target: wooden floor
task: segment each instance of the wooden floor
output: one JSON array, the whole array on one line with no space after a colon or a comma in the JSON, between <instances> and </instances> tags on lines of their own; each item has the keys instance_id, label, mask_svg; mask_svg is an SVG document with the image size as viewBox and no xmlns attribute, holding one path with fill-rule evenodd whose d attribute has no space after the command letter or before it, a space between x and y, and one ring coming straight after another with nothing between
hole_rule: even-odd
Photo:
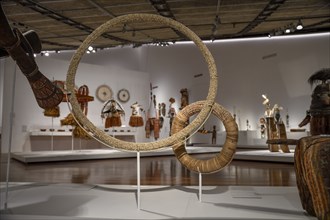
<instances>
[{"instance_id":1,"label":"wooden floor","mask_svg":"<svg viewBox=\"0 0 330 220\"><path fill-rule=\"evenodd\" d=\"M77 183L100 184L124 184L135 185L137 181L136 158L126 158L124 159L90 160L86 161L59 162L26 164L13 160L11 161L9 182L31 182L54 183ZM218 173L203 175L203 185L216 185L220 186L225 185L264 186L295 186L296 182L295 173L293 164L246 161L233 160L231 164ZM141 185L198 185L198 174L191 172L182 166L178 160L173 156L163 156L159 157L145 157L141 158ZM7 162L3 158L1 161L1 182L6 181L6 172ZM202 154L195 157L206 159L214 155L211 154Z\"/></svg>"}]
</instances>

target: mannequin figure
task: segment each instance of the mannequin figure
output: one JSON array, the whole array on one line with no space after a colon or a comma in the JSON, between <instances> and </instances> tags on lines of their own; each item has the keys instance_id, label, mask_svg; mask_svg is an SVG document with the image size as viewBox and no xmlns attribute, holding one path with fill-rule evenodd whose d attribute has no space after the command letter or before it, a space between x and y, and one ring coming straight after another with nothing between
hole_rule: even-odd
<instances>
[{"instance_id":1,"label":"mannequin figure","mask_svg":"<svg viewBox=\"0 0 330 220\"><path fill-rule=\"evenodd\" d=\"M101 114L101 118L106 118L105 124L105 128L113 127L122 125L121 120L121 116L125 116L125 112L123 108L120 103L113 99L108 99L110 100L106 101L102 109Z\"/></svg>"}]
</instances>

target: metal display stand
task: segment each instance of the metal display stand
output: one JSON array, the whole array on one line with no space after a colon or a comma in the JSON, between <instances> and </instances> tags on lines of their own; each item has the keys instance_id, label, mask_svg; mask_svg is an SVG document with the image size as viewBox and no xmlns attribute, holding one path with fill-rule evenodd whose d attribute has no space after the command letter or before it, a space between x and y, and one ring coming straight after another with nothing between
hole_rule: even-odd
<instances>
[{"instance_id":1,"label":"metal display stand","mask_svg":"<svg viewBox=\"0 0 330 220\"><path fill-rule=\"evenodd\" d=\"M137 207L139 211L140 209L140 153L141 152L137 151Z\"/></svg>"},{"instance_id":2,"label":"metal display stand","mask_svg":"<svg viewBox=\"0 0 330 220\"><path fill-rule=\"evenodd\" d=\"M73 152L74 150L74 135L72 131L71 133L71 146Z\"/></svg>"},{"instance_id":3,"label":"metal display stand","mask_svg":"<svg viewBox=\"0 0 330 220\"><path fill-rule=\"evenodd\" d=\"M79 141L79 151L83 150L82 149L82 138L80 136Z\"/></svg>"},{"instance_id":4,"label":"metal display stand","mask_svg":"<svg viewBox=\"0 0 330 220\"><path fill-rule=\"evenodd\" d=\"M7 161L6 180L6 187L5 198L4 209L7 210L8 206L8 197L9 181L10 167L11 157L12 139L13 124L14 116L14 101L15 95L16 79L17 65L15 65L14 70L13 82L12 89L12 95L10 115L10 120L9 135L9 139L8 154Z\"/></svg>"},{"instance_id":5,"label":"metal display stand","mask_svg":"<svg viewBox=\"0 0 330 220\"><path fill-rule=\"evenodd\" d=\"M199 202L202 202L202 173L199 172Z\"/></svg>"},{"instance_id":6,"label":"metal display stand","mask_svg":"<svg viewBox=\"0 0 330 220\"><path fill-rule=\"evenodd\" d=\"M51 151L55 150L54 149L54 136L53 138L54 134L54 121L53 123L54 120L52 116L51 119L52 117L51 130Z\"/></svg>"}]
</instances>

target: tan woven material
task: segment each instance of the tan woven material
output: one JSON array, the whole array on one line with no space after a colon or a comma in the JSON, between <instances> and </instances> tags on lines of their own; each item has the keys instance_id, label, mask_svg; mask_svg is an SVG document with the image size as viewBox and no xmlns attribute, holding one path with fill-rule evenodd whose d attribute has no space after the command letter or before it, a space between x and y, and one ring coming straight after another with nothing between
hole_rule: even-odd
<instances>
[{"instance_id":1,"label":"tan woven material","mask_svg":"<svg viewBox=\"0 0 330 220\"><path fill-rule=\"evenodd\" d=\"M190 170L200 173L211 173L219 171L229 164L233 158L236 148L238 137L238 128L236 123L234 119L228 111L224 109L221 105L215 103L211 112L220 119L223 123L225 127L227 135L226 136L226 140L221 151L214 157L210 159L206 160L202 160L196 159L190 156L187 152L183 143L184 140L180 143L173 145L173 150L176 156L181 163ZM179 132L185 125L186 121L188 121L189 117L195 114L201 110L203 105L206 101L200 101L189 105L179 112L174 119L172 126L172 134Z\"/></svg>"},{"instance_id":2,"label":"tan woven material","mask_svg":"<svg viewBox=\"0 0 330 220\"><path fill-rule=\"evenodd\" d=\"M315 216L319 219L330 219L330 181L329 183L330 175L329 171L330 159L330 136L310 136L308 137L304 137L300 139L295 150L294 158L297 184L297 188L298 188L302 206L309 214Z\"/></svg>"},{"instance_id":3,"label":"tan woven material","mask_svg":"<svg viewBox=\"0 0 330 220\"><path fill-rule=\"evenodd\" d=\"M78 125L72 113L69 113L65 118L60 120L60 121L61 126L69 125L74 126L78 126Z\"/></svg>"},{"instance_id":4,"label":"tan woven material","mask_svg":"<svg viewBox=\"0 0 330 220\"><path fill-rule=\"evenodd\" d=\"M283 139L287 139L286 129L284 123L282 123L284 122L280 123L276 125L278 133L278 138ZM284 143L281 143L279 146L283 153L290 153L290 150L288 144L287 145L284 141Z\"/></svg>"},{"instance_id":5,"label":"tan woven material","mask_svg":"<svg viewBox=\"0 0 330 220\"><path fill-rule=\"evenodd\" d=\"M59 106L56 106L52 108L46 108L44 111L44 116L51 117L59 117L60 115L60 110Z\"/></svg>"},{"instance_id":6,"label":"tan woven material","mask_svg":"<svg viewBox=\"0 0 330 220\"><path fill-rule=\"evenodd\" d=\"M91 139L90 135L82 128L80 126L76 126L73 130L72 132L74 137L84 139Z\"/></svg>"},{"instance_id":7,"label":"tan woven material","mask_svg":"<svg viewBox=\"0 0 330 220\"><path fill-rule=\"evenodd\" d=\"M55 107L59 105L62 101L64 96L61 90L47 78L40 72L38 70L37 76L39 77L34 77L34 80L31 80L28 76L29 83L32 89L37 102L40 107L44 109Z\"/></svg>"},{"instance_id":8,"label":"tan woven material","mask_svg":"<svg viewBox=\"0 0 330 220\"><path fill-rule=\"evenodd\" d=\"M133 115L130 117L129 124L131 127L140 127L144 125L143 118L140 116L135 116Z\"/></svg>"},{"instance_id":9,"label":"tan woven material","mask_svg":"<svg viewBox=\"0 0 330 220\"><path fill-rule=\"evenodd\" d=\"M266 118L267 126L267 138L270 140L279 138L278 137L276 129L275 121L274 117L268 117ZM279 146L276 144L268 144L269 151L272 152L279 152Z\"/></svg>"},{"instance_id":10,"label":"tan woven material","mask_svg":"<svg viewBox=\"0 0 330 220\"><path fill-rule=\"evenodd\" d=\"M208 116L212 108L217 92L218 77L214 59L205 45L197 35L188 28L180 23L174 20L157 15L147 14L130 14L117 17L112 19L100 26L88 36L74 54L71 60L67 75L67 79L66 82L68 91L72 94L70 97L70 102L72 106L72 110L75 117L83 127L88 129L93 134L94 138L105 144L107 146L129 151L149 151L170 146L196 130L202 125ZM127 142L111 137L102 130L98 128L90 121L86 117L81 110L75 94L74 92L75 78L79 63L86 51L89 45L90 45L101 35L109 30L110 28L129 23L132 22L153 22L169 26L184 34L188 38L194 42L202 54L207 64L210 76L210 86L206 100L200 112L190 124L179 132L169 137L155 142L145 143L137 143Z\"/></svg>"},{"instance_id":11,"label":"tan woven material","mask_svg":"<svg viewBox=\"0 0 330 220\"><path fill-rule=\"evenodd\" d=\"M114 127L120 127L122 125L121 120L121 119L120 115L114 115L116 116L111 116L106 118L105 123L105 128Z\"/></svg>"}]
</instances>

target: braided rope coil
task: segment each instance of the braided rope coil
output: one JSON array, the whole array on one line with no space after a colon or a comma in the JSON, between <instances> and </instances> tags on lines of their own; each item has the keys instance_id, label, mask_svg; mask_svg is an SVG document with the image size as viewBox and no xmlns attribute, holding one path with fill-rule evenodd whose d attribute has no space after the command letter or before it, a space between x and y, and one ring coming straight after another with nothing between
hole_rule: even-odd
<instances>
[{"instance_id":1,"label":"braided rope coil","mask_svg":"<svg viewBox=\"0 0 330 220\"><path fill-rule=\"evenodd\" d=\"M72 57L67 74L66 85L68 90L71 95L69 100L72 107L72 112L78 122L82 126L97 140L110 147L128 151L150 151L170 146L183 139L189 134L195 132L206 120L214 104L215 96L216 98L218 80L217 71L214 59L210 52L198 36L188 28L182 24L174 20L157 15L147 14L130 14L121 16L111 19L93 31L83 42ZM81 59L88 47L90 45L99 37L113 27L132 22L154 22L170 26L183 34L193 41L202 54L207 65L210 76L210 84L208 94L199 114L196 117L187 127L167 138L155 142L143 143L137 143L127 142L111 137L102 130L98 128L90 121L86 117L81 110L80 105L77 100L74 90L76 72Z\"/></svg>"},{"instance_id":2,"label":"braided rope coil","mask_svg":"<svg viewBox=\"0 0 330 220\"><path fill-rule=\"evenodd\" d=\"M192 157L188 154L184 145L184 139L181 139L181 142L174 144L172 148L178 160L186 167L190 170L200 173L213 173L219 171L229 164L232 160L235 152L238 139L238 128L236 123L231 114L220 105L218 103L214 103L212 113L222 121L225 127L226 133L226 139L222 149L216 156L210 159L206 160L202 160L196 159ZM172 128L172 135L182 130L189 118L191 116L197 113L201 110L203 105L204 105L205 101L198 101L187 106L179 112L176 116L173 121Z\"/></svg>"}]
</instances>

